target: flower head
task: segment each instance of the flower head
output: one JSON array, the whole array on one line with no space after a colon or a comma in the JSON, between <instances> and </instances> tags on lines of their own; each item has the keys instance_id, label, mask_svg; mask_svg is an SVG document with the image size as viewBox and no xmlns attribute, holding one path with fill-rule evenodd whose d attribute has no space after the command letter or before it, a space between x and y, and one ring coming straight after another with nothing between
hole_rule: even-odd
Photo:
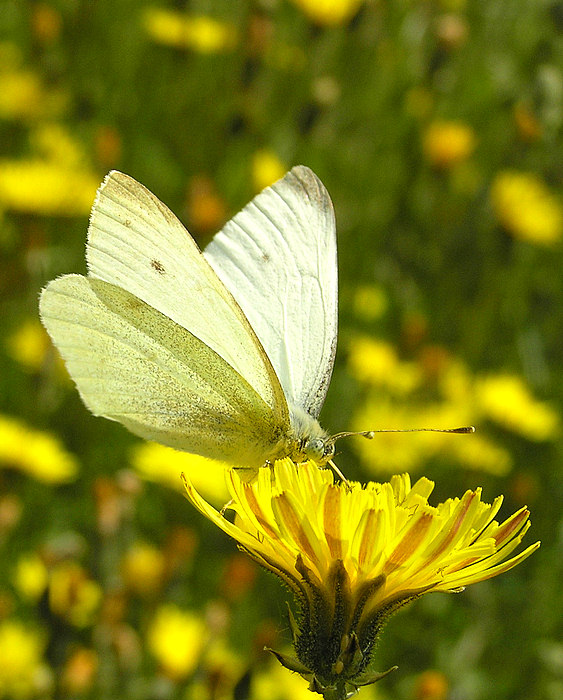
<instances>
[{"instance_id":1,"label":"flower head","mask_svg":"<svg viewBox=\"0 0 563 700\"><path fill-rule=\"evenodd\" d=\"M183 679L191 674L199 662L205 640L206 626L204 620L194 613L179 608L172 604L168 604L160 607L151 623L148 633L148 644L152 653L158 661L164 673L174 679Z\"/></svg>"},{"instance_id":2,"label":"flower head","mask_svg":"<svg viewBox=\"0 0 563 700\"><path fill-rule=\"evenodd\" d=\"M364 0L293 0L294 4L298 6L314 22L322 26L334 26L347 23L357 12Z\"/></svg>"},{"instance_id":3,"label":"flower head","mask_svg":"<svg viewBox=\"0 0 563 700\"><path fill-rule=\"evenodd\" d=\"M494 518L503 502L500 496L490 505L481 501L481 490L467 491L462 498L449 499L435 508L427 503L435 484L423 477L411 486L409 475L394 476L388 483L335 484L333 473L310 462L297 466L287 458L259 471L257 478L248 484L235 469L228 472L227 481L232 500L228 507L235 512L234 524L204 501L186 479L187 496L200 511L238 541L241 548L284 581L296 596L300 615L291 621L297 659L275 652L280 662L308 679L311 690L330 696L329 689L342 689L341 696L382 677L369 669L375 639L388 617L401 606L424 593L434 591L451 592L511 569L532 553L539 543L510 558L530 525L528 509L522 508L500 525Z\"/></svg>"},{"instance_id":4,"label":"flower head","mask_svg":"<svg viewBox=\"0 0 563 700\"><path fill-rule=\"evenodd\" d=\"M470 156L475 147L476 137L471 127L463 123L454 121L436 121L429 125L423 137L423 148L426 156L432 165L438 168L448 169L465 160Z\"/></svg>"},{"instance_id":5,"label":"flower head","mask_svg":"<svg viewBox=\"0 0 563 700\"><path fill-rule=\"evenodd\" d=\"M234 27L209 16L199 15L191 15L155 7L148 7L145 13L145 27L149 36L158 43L182 49L190 49L203 54L212 54L232 49L236 43L236 31Z\"/></svg>"},{"instance_id":6,"label":"flower head","mask_svg":"<svg viewBox=\"0 0 563 700\"><path fill-rule=\"evenodd\" d=\"M14 697L24 699L30 697L37 697L38 677L46 668L42 658L45 641L38 630L28 628L21 621L14 619L5 619L0 624L0 652L2 660L0 667L0 697Z\"/></svg>"},{"instance_id":7,"label":"flower head","mask_svg":"<svg viewBox=\"0 0 563 700\"><path fill-rule=\"evenodd\" d=\"M496 215L499 221L508 232L517 238L541 245L550 245L558 241L563 234L563 209L560 202L549 190L542 180L536 174L513 171L503 171L496 176L491 189L491 202Z\"/></svg>"}]
</instances>

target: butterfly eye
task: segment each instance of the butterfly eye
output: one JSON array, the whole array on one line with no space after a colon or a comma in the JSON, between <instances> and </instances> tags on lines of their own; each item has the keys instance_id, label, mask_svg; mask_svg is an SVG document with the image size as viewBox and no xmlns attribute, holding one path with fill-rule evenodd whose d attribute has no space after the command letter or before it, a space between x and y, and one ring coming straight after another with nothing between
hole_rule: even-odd
<instances>
[{"instance_id":1,"label":"butterfly eye","mask_svg":"<svg viewBox=\"0 0 563 700\"><path fill-rule=\"evenodd\" d=\"M332 443L328 443L321 438L313 438L308 440L304 446L303 451L307 458L321 464L331 457L334 453L334 446Z\"/></svg>"}]
</instances>

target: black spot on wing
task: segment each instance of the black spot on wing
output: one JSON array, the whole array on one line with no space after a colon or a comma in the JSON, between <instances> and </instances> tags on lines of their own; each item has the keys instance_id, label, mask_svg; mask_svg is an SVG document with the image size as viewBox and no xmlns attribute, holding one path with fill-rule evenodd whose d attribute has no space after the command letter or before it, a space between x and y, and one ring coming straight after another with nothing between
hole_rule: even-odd
<instances>
[{"instance_id":1,"label":"black spot on wing","mask_svg":"<svg viewBox=\"0 0 563 700\"><path fill-rule=\"evenodd\" d=\"M154 259L152 260L151 261L151 267L155 270L160 274L165 274L166 270L161 262L155 259Z\"/></svg>"}]
</instances>

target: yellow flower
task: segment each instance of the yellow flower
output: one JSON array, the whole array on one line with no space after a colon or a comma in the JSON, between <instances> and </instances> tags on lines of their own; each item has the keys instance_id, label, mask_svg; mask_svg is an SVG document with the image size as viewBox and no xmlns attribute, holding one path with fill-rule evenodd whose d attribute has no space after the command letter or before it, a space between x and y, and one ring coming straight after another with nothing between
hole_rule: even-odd
<instances>
[{"instance_id":1,"label":"yellow flower","mask_svg":"<svg viewBox=\"0 0 563 700\"><path fill-rule=\"evenodd\" d=\"M255 153L252 160L252 177L255 191L259 191L271 185L286 173L287 168L284 164L273 151L266 149L262 149Z\"/></svg>"},{"instance_id":2,"label":"yellow flower","mask_svg":"<svg viewBox=\"0 0 563 700\"><path fill-rule=\"evenodd\" d=\"M129 588L135 591L141 595L149 595L158 591L162 584L165 567L165 561L162 552L157 548L147 543L139 542L131 547L126 554L123 561L123 577Z\"/></svg>"},{"instance_id":3,"label":"yellow flower","mask_svg":"<svg viewBox=\"0 0 563 700\"><path fill-rule=\"evenodd\" d=\"M460 459L456 450L464 448L457 443L471 442L475 436L463 436L437 432L420 431L406 434L399 432L376 432L372 441L356 439L352 443L354 449L370 472L382 474L392 474L402 470L413 471L417 469L429 458L436 455L454 455ZM408 429L454 427L467 425L471 422L467 406L444 403L429 403L423 407L415 403L407 405L398 405L373 392L355 414L352 423L352 429L366 426L370 429Z\"/></svg>"},{"instance_id":4,"label":"yellow flower","mask_svg":"<svg viewBox=\"0 0 563 700\"><path fill-rule=\"evenodd\" d=\"M136 445L133 449L131 455L131 463L144 479L162 484L177 489L182 489L181 476L182 472L187 472L198 488L215 504L222 505L228 500L228 493L224 478L225 464L220 462L184 452L180 452L168 447L156 443L146 442Z\"/></svg>"},{"instance_id":5,"label":"yellow flower","mask_svg":"<svg viewBox=\"0 0 563 700\"><path fill-rule=\"evenodd\" d=\"M190 675L198 665L206 639L206 626L204 620L196 614L181 609L173 605L169 604L160 607L148 630L148 645L151 652L158 662L164 672L174 680L180 680Z\"/></svg>"},{"instance_id":6,"label":"yellow flower","mask_svg":"<svg viewBox=\"0 0 563 700\"><path fill-rule=\"evenodd\" d=\"M79 141L58 123L45 123L38 126L30 135L30 142L33 152L39 154L45 161L63 166L70 169L81 169L87 166L87 156Z\"/></svg>"},{"instance_id":7,"label":"yellow flower","mask_svg":"<svg viewBox=\"0 0 563 700\"><path fill-rule=\"evenodd\" d=\"M365 0L291 0L315 22L321 25L331 26L346 23L357 11Z\"/></svg>"},{"instance_id":8,"label":"yellow flower","mask_svg":"<svg viewBox=\"0 0 563 700\"><path fill-rule=\"evenodd\" d=\"M39 159L0 161L0 205L5 209L47 216L86 216L90 211L99 183L99 177L85 168L70 168L60 164Z\"/></svg>"},{"instance_id":9,"label":"yellow flower","mask_svg":"<svg viewBox=\"0 0 563 700\"><path fill-rule=\"evenodd\" d=\"M491 189L491 203L498 219L508 232L517 237L534 243L549 245L559 240L563 233L563 209L560 202L552 195L545 185L535 174L512 171L505 171L498 174L493 182Z\"/></svg>"},{"instance_id":10,"label":"yellow flower","mask_svg":"<svg viewBox=\"0 0 563 700\"><path fill-rule=\"evenodd\" d=\"M377 636L390 614L416 597L432 591L453 592L511 569L537 549L539 542L511 557L529 527L529 511L524 507L500 524L494 519L503 501L500 496L490 505L481 501L481 490L468 491L460 498L449 499L433 508L427 502L435 484L423 477L411 487L409 475L393 476L388 483L335 484L332 470L320 469L313 463L296 465L287 458L261 470L253 483L244 482L235 469L227 472L234 524L209 505L186 478L187 495L195 507L234 539L263 566L280 577L295 594L299 609L299 619L291 618L296 659L275 651L276 658L292 670L300 673L317 693L334 689L336 698L382 677L367 671Z\"/></svg>"},{"instance_id":11,"label":"yellow flower","mask_svg":"<svg viewBox=\"0 0 563 700\"><path fill-rule=\"evenodd\" d=\"M39 113L44 97L43 90L38 76L31 70L0 71L0 117L4 119L12 119L27 118L35 116Z\"/></svg>"},{"instance_id":12,"label":"yellow flower","mask_svg":"<svg viewBox=\"0 0 563 700\"><path fill-rule=\"evenodd\" d=\"M221 52L232 49L236 44L236 29L231 25L208 16L191 16L187 14L159 8L150 8L146 10L144 18L145 28L149 36L155 41L165 45L183 49L188 48L205 54Z\"/></svg>"},{"instance_id":13,"label":"yellow flower","mask_svg":"<svg viewBox=\"0 0 563 700\"><path fill-rule=\"evenodd\" d=\"M499 375L482 378L476 382L476 397L484 414L491 419L509 429L531 440L542 441L554 438L558 434L559 418L557 413L549 404L535 400L531 395L526 385L520 377L512 375Z\"/></svg>"},{"instance_id":14,"label":"yellow flower","mask_svg":"<svg viewBox=\"0 0 563 700\"><path fill-rule=\"evenodd\" d=\"M450 440L448 446L448 453L455 457L465 468L483 471L496 476L504 476L511 470L513 463L510 453L504 448L493 443L488 439L477 433L476 435L472 435L470 439Z\"/></svg>"},{"instance_id":15,"label":"yellow flower","mask_svg":"<svg viewBox=\"0 0 563 700\"><path fill-rule=\"evenodd\" d=\"M393 346L387 342L367 337L357 336L350 345L348 360L351 374L360 382L387 387L393 393L401 395L411 393L421 382L421 372L419 367L413 363L400 361Z\"/></svg>"},{"instance_id":16,"label":"yellow flower","mask_svg":"<svg viewBox=\"0 0 563 700\"><path fill-rule=\"evenodd\" d=\"M76 458L65 450L59 440L49 433L32 429L16 419L0 415L0 465L19 469L42 481L53 483L67 482L75 478L78 468L78 464Z\"/></svg>"},{"instance_id":17,"label":"yellow flower","mask_svg":"<svg viewBox=\"0 0 563 700\"><path fill-rule=\"evenodd\" d=\"M47 351L50 346L49 338L45 330L41 324L37 319L26 319L18 329L8 338L6 343L9 355L29 370L36 371L42 367L45 357Z\"/></svg>"},{"instance_id":18,"label":"yellow flower","mask_svg":"<svg viewBox=\"0 0 563 700\"><path fill-rule=\"evenodd\" d=\"M290 697L293 700L313 700L307 682L299 675L286 673L278 663L265 668L261 668L252 676L252 688L251 697L254 700L262 700L266 698L269 700L285 700Z\"/></svg>"},{"instance_id":19,"label":"yellow flower","mask_svg":"<svg viewBox=\"0 0 563 700\"><path fill-rule=\"evenodd\" d=\"M474 150L476 141L473 129L469 126L460 122L452 121L436 121L427 128L423 136L423 150L430 163L436 167L447 169L467 159Z\"/></svg>"},{"instance_id":20,"label":"yellow flower","mask_svg":"<svg viewBox=\"0 0 563 700\"><path fill-rule=\"evenodd\" d=\"M7 619L0 622L0 698L20 698L37 697L37 680L43 669L42 656L45 641L40 633L25 626L20 621Z\"/></svg>"},{"instance_id":21,"label":"yellow flower","mask_svg":"<svg viewBox=\"0 0 563 700\"><path fill-rule=\"evenodd\" d=\"M27 554L19 558L17 563L14 578L14 583L17 590L25 597L36 602L47 587L48 579L48 571L42 559L36 554Z\"/></svg>"},{"instance_id":22,"label":"yellow flower","mask_svg":"<svg viewBox=\"0 0 563 700\"><path fill-rule=\"evenodd\" d=\"M387 297L383 289L374 285L362 285L355 290L353 303L355 312L358 318L367 321L373 321L383 316L387 310L388 302Z\"/></svg>"},{"instance_id":23,"label":"yellow flower","mask_svg":"<svg viewBox=\"0 0 563 700\"><path fill-rule=\"evenodd\" d=\"M51 610L59 616L67 620L76 627L86 627L92 625L95 619L95 615L102 599L102 591L98 583L91 579L85 570L78 563L71 561L65 561L55 567L50 573L49 588L49 602Z\"/></svg>"},{"instance_id":24,"label":"yellow flower","mask_svg":"<svg viewBox=\"0 0 563 700\"><path fill-rule=\"evenodd\" d=\"M60 89L46 88L38 73L24 66L24 56L19 46L10 42L0 42L0 118L8 120L22 120L33 122L41 118L47 118L60 117L68 105L68 95Z\"/></svg>"}]
</instances>

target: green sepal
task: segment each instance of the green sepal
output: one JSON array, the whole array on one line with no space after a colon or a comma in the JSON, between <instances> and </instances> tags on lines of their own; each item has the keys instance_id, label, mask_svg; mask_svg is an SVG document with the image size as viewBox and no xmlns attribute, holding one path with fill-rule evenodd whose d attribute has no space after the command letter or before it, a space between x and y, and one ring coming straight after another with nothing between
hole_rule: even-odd
<instances>
[{"instance_id":1,"label":"green sepal","mask_svg":"<svg viewBox=\"0 0 563 700\"><path fill-rule=\"evenodd\" d=\"M264 650L274 655L279 662L286 668L292 672L296 672L303 676L307 680L311 680L313 674L311 670L303 664L296 658L287 654L277 651L264 646Z\"/></svg>"},{"instance_id":2,"label":"green sepal","mask_svg":"<svg viewBox=\"0 0 563 700\"><path fill-rule=\"evenodd\" d=\"M353 682L356 687L360 687L370 685L380 680L386 676L393 671L397 670L399 666L395 665L384 672L379 673L375 672L367 673L362 675L356 679Z\"/></svg>"}]
</instances>

